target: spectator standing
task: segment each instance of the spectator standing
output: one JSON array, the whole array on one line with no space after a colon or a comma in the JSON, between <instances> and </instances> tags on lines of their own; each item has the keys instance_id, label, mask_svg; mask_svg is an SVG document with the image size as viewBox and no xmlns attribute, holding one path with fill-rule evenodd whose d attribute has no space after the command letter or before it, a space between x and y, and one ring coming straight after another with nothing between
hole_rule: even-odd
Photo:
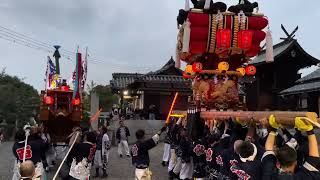
<instances>
[{"instance_id":1,"label":"spectator standing","mask_svg":"<svg viewBox=\"0 0 320 180\"><path fill-rule=\"evenodd\" d=\"M0 144L3 142L4 138L4 134L0 129Z\"/></svg>"},{"instance_id":2,"label":"spectator standing","mask_svg":"<svg viewBox=\"0 0 320 180\"><path fill-rule=\"evenodd\" d=\"M119 123L120 127L118 128L116 133L116 137L118 141L118 153L121 159L123 156L123 152L125 152L126 156L129 157L130 157L130 155L128 143L128 137L130 136L130 132L128 128L124 125L124 121L122 120L120 120Z\"/></svg>"}]
</instances>

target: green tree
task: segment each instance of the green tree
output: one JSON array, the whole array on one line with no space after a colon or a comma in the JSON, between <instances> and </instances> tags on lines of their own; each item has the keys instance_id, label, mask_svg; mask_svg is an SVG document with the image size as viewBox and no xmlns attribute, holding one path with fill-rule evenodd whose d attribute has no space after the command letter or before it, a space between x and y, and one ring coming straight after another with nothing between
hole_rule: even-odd
<instances>
[{"instance_id":1,"label":"green tree","mask_svg":"<svg viewBox=\"0 0 320 180\"><path fill-rule=\"evenodd\" d=\"M115 104L116 103L118 99L117 95L113 94L111 89L110 85L102 86L104 85L98 85L92 90L97 93L99 97L99 104L103 109L103 111L110 111L112 108L113 104Z\"/></svg>"},{"instance_id":2,"label":"green tree","mask_svg":"<svg viewBox=\"0 0 320 180\"><path fill-rule=\"evenodd\" d=\"M103 109L103 111L110 111L112 108L113 104L117 104L118 100L118 96L112 93L112 91L110 85L102 86L104 85L98 85L93 81L91 81L90 84L87 85L87 100L85 97L84 102L84 107L88 107L88 111L90 111L90 94L93 92L97 93L97 94L99 97L99 104Z\"/></svg>"},{"instance_id":3,"label":"green tree","mask_svg":"<svg viewBox=\"0 0 320 180\"><path fill-rule=\"evenodd\" d=\"M38 92L32 86L25 83L19 78L15 76L11 76L5 73L4 69L0 74L0 123L4 120L9 124L14 124L17 120L17 125L21 127L27 122L29 121L30 117L36 116L34 115L39 109L40 100Z\"/></svg>"}]
</instances>

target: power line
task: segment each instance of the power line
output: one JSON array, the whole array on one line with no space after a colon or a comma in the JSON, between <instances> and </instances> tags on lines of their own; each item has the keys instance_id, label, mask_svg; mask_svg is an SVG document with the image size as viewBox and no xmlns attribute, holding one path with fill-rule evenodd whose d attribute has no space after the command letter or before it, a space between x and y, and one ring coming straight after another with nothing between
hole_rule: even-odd
<instances>
[{"instance_id":1,"label":"power line","mask_svg":"<svg viewBox=\"0 0 320 180\"><path fill-rule=\"evenodd\" d=\"M0 27L0 32L1 38L27 47L32 48L36 50L41 50L46 52L53 53L52 49L53 45L42 41L40 41L25 35L17 32L5 27L1 26ZM138 70L145 69L151 69L151 67L147 67L143 68L137 66L118 64L110 62L106 62L102 60L97 59L90 56L88 58L88 62L93 63L91 64L107 63L111 66L114 67L132 69ZM72 60L71 56L74 56L75 54L74 52L61 48L61 56L69 60Z\"/></svg>"},{"instance_id":2,"label":"power line","mask_svg":"<svg viewBox=\"0 0 320 180\"><path fill-rule=\"evenodd\" d=\"M3 31L15 36L25 39L29 40L42 45L43 46L45 46L51 49L52 48L52 44L53 44L55 43L51 43L51 44L36 40L36 39L30 37L25 35L12 30L2 26L0 26L0 31ZM74 54L74 52L69 51L65 50L62 48L61 50L65 52L67 54Z\"/></svg>"}]
</instances>

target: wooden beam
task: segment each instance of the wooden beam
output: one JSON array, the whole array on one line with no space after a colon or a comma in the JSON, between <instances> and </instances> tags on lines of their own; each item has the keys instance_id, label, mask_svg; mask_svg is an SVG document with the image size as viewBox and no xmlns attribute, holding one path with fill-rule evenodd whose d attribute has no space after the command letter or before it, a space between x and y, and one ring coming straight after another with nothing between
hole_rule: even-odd
<instances>
[{"instance_id":1,"label":"wooden beam","mask_svg":"<svg viewBox=\"0 0 320 180\"><path fill-rule=\"evenodd\" d=\"M235 75L240 77L240 76L242 77L243 76L240 72L236 71L230 71L222 72L218 70L203 70L198 74L209 74L222 75L226 75L224 74L229 75Z\"/></svg>"},{"instance_id":2,"label":"wooden beam","mask_svg":"<svg viewBox=\"0 0 320 180\"><path fill-rule=\"evenodd\" d=\"M304 112L282 111L203 111L205 112L201 112L201 118L209 120L227 120L231 118L234 119L238 118L237 119L244 122L252 120L257 123L262 119L264 118L268 118L272 115L274 115L276 119L277 122L282 125L291 127L294 126L295 119L296 117L300 117L304 119L305 120L312 121L312 124L320 128L320 125L318 117L316 113L312 112Z\"/></svg>"}]
</instances>

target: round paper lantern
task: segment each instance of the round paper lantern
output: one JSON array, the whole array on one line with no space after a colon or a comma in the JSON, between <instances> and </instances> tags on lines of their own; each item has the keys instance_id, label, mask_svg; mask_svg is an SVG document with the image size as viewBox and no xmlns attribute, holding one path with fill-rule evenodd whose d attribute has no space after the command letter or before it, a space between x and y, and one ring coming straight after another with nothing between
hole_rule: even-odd
<instances>
[{"instance_id":1,"label":"round paper lantern","mask_svg":"<svg viewBox=\"0 0 320 180\"><path fill-rule=\"evenodd\" d=\"M242 68L237 68L236 71L239 72L243 77L246 73L246 72L245 68L241 67Z\"/></svg>"},{"instance_id":2,"label":"round paper lantern","mask_svg":"<svg viewBox=\"0 0 320 180\"><path fill-rule=\"evenodd\" d=\"M44 99L45 104L50 105L52 105L54 102L54 98L50 96L46 96Z\"/></svg>"},{"instance_id":3,"label":"round paper lantern","mask_svg":"<svg viewBox=\"0 0 320 180\"><path fill-rule=\"evenodd\" d=\"M72 105L76 106L80 105L80 99L78 98L74 99L72 99Z\"/></svg>"},{"instance_id":4,"label":"round paper lantern","mask_svg":"<svg viewBox=\"0 0 320 180\"><path fill-rule=\"evenodd\" d=\"M198 62L194 62L196 63L193 63L192 68L193 72L201 72L203 68L203 67L202 63Z\"/></svg>"},{"instance_id":5,"label":"round paper lantern","mask_svg":"<svg viewBox=\"0 0 320 180\"><path fill-rule=\"evenodd\" d=\"M186 74L191 76L191 74L192 76L194 72L193 71L192 65L187 65L185 69L185 72Z\"/></svg>"},{"instance_id":6,"label":"round paper lantern","mask_svg":"<svg viewBox=\"0 0 320 180\"><path fill-rule=\"evenodd\" d=\"M218 69L220 72L224 71L228 71L229 69L229 64L227 62L223 61L218 64Z\"/></svg>"},{"instance_id":7,"label":"round paper lantern","mask_svg":"<svg viewBox=\"0 0 320 180\"><path fill-rule=\"evenodd\" d=\"M182 74L185 79L190 79L191 77L191 75L187 75L184 71L183 74Z\"/></svg>"},{"instance_id":8,"label":"round paper lantern","mask_svg":"<svg viewBox=\"0 0 320 180\"><path fill-rule=\"evenodd\" d=\"M246 75L252 76L256 74L256 67L252 65L250 65L246 67L245 72L246 70Z\"/></svg>"}]
</instances>

